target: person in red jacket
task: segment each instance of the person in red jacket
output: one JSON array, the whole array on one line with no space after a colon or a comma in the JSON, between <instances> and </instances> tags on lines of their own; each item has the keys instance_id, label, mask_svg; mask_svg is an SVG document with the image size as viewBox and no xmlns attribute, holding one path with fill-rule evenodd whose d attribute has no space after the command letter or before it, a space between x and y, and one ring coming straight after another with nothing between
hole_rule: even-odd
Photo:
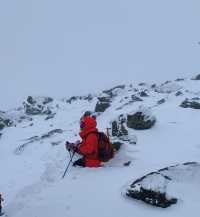
<instances>
[{"instance_id":1,"label":"person in red jacket","mask_svg":"<svg viewBox=\"0 0 200 217\"><path fill-rule=\"evenodd\" d=\"M83 156L83 157L79 159L73 163L73 166L92 167L99 167L101 166L101 162L98 157L98 132L97 125L95 117L93 117L89 115L86 115L82 117L80 121L80 134L79 134L82 139L82 141L78 146L74 144L69 144L71 143L66 144L66 148L74 151Z\"/></svg>"}]
</instances>

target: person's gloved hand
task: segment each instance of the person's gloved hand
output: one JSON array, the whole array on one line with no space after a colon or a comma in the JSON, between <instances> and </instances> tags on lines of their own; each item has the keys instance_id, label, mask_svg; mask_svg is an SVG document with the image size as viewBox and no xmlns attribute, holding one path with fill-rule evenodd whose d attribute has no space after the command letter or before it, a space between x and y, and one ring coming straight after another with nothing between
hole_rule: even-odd
<instances>
[{"instance_id":1,"label":"person's gloved hand","mask_svg":"<svg viewBox=\"0 0 200 217\"><path fill-rule=\"evenodd\" d=\"M66 140L65 146L67 150L70 150L72 145L72 143L71 143L67 141Z\"/></svg>"},{"instance_id":2,"label":"person's gloved hand","mask_svg":"<svg viewBox=\"0 0 200 217\"><path fill-rule=\"evenodd\" d=\"M80 142L72 143L66 142L66 144L65 145L67 150L70 151L75 151L75 153L78 149Z\"/></svg>"}]
</instances>

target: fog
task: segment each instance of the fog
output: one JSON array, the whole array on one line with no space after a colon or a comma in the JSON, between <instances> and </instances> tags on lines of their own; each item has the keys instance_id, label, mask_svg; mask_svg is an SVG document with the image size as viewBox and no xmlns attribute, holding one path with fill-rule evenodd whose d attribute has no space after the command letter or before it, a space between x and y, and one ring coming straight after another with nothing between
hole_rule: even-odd
<instances>
[{"instance_id":1,"label":"fog","mask_svg":"<svg viewBox=\"0 0 200 217\"><path fill-rule=\"evenodd\" d=\"M1 102L0 110L9 108L20 102L26 95L47 95L55 97L61 97L73 95L79 95L97 91L119 84L128 83L136 83L144 81L153 83L183 77L192 76L200 72L200 66L199 62L200 48L198 43L200 39L200 31L199 27L200 15L199 11L200 5L199 0L150 0L55 0L0 0L0 7L0 98Z\"/></svg>"}]
</instances>

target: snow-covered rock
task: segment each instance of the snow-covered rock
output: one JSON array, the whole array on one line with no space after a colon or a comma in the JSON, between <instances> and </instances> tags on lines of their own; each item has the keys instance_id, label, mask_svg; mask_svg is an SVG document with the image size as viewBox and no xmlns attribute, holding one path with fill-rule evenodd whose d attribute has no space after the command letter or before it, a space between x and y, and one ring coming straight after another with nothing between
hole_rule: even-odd
<instances>
[{"instance_id":1,"label":"snow-covered rock","mask_svg":"<svg viewBox=\"0 0 200 217\"><path fill-rule=\"evenodd\" d=\"M120 115L117 119L118 120L114 120L111 124L112 124L112 136L120 137L125 136L129 135L128 134L128 131L125 126L126 124L126 117L125 119L124 115Z\"/></svg>"},{"instance_id":2,"label":"snow-covered rock","mask_svg":"<svg viewBox=\"0 0 200 217\"><path fill-rule=\"evenodd\" d=\"M127 116L127 127L138 130L151 129L149 128L153 127L156 121L155 115L154 117L150 109L146 107L140 106L138 110L133 112L134 113L129 113Z\"/></svg>"},{"instance_id":3,"label":"snow-covered rock","mask_svg":"<svg viewBox=\"0 0 200 217\"><path fill-rule=\"evenodd\" d=\"M1 130L6 127L8 127L12 125L12 120L9 118L5 112L1 112L0 110L0 130Z\"/></svg>"},{"instance_id":4,"label":"snow-covered rock","mask_svg":"<svg viewBox=\"0 0 200 217\"><path fill-rule=\"evenodd\" d=\"M155 172L150 173L140 178L135 181L129 186L127 190L126 195L134 199L141 200L148 204L159 207L166 208L173 204L176 204L178 200L174 195L176 195L176 192L169 192L170 186L174 183L194 183L192 182L200 183L200 164L195 162L189 162L187 163L181 164L161 169Z\"/></svg>"},{"instance_id":5,"label":"snow-covered rock","mask_svg":"<svg viewBox=\"0 0 200 217\"><path fill-rule=\"evenodd\" d=\"M107 96L102 96L98 97L98 99L97 103L95 107L95 112L103 112L108 108L110 107L111 103L111 98L108 94Z\"/></svg>"},{"instance_id":6,"label":"snow-covered rock","mask_svg":"<svg viewBox=\"0 0 200 217\"><path fill-rule=\"evenodd\" d=\"M200 109L200 98L193 98L191 99L186 99L181 103L180 107L187 108Z\"/></svg>"},{"instance_id":7,"label":"snow-covered rock","mask_svg":"<svg viewBox=\"0 0 200 217\"><path fill-rule=\"evenodd\" d=\"M193 80L200 80L200 74L196 75L196 76L191 79Z\"/></svg>"},{"instance_id":8,"label":"snow-covered rock","mask_svg":"<svg viewBox=\"0 0 200 217\"><path fill-rule=\"evenodd\" d=\"M52 113L51 109L49 105L53 100L51 97L35 97L29 96L25 102L23 102L24 109L26 114L29 115L48 115L52 114Z\"/></svg>"},{"instance_id":9,"label":"snow-covered rock","mask_svg":"<svg viewBox=\"0 0 200 217\"><path fill-rule=\"evenodd\" d=\"M165 83L155 87L155 91L159 93L169 93L167 94L171 93L176 92L182 89L182 86L180 85L176 82L165 82Z\"/></svg>"}]
</instances>

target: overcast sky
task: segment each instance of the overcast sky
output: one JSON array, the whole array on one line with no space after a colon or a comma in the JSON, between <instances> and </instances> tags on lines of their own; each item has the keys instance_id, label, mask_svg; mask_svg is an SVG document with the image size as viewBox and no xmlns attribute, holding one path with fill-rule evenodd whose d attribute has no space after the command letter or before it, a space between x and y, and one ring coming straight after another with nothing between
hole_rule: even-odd
<instances>
[{"instance_id":1,"label":"overcast sky","mask_svg":"<svg viewBox=\"0 0 200 217\"><path fill-rule=\"evenodd\" d=\"M86 93L122 83L132 83L144 81L163 81L193 75L200 72L200 47L197 43L200 39L200 30L199 26L200 20L200 0L195 0L0 0L0 102L1 100L0 110L12 106L24 96L32 94L39 94L60 97Z\"/></svg>"}]
</instances>

